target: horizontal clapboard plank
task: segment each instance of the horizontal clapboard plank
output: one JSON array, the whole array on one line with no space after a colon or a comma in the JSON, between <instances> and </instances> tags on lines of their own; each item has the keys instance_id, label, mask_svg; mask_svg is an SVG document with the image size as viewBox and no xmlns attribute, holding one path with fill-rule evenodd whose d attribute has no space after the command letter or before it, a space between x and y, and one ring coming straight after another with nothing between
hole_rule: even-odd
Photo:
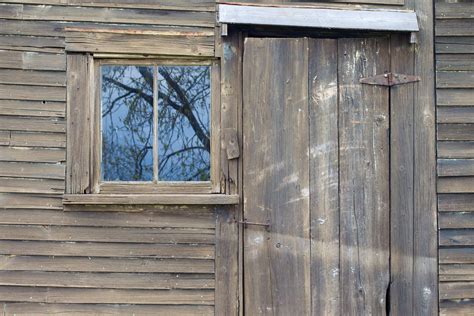
<instances>
[{"instance_id":1,"label":"horizontal clapboard plank","mask_svg":"<svg viewBox=\"0 0 474 316\"><path fill-rule=\"evenodd\" d=\"M461 300L463 301L457 300L453 301L447 300L443 300L441 301L440 302L440 315L443 316L449 316L453 315L462 316L469 316L474 308L474 300Z\"/></svg>"},{"instance_id":2,"label":"horizontal clapboard plank","mask_svg":"<svg viewBox=\"0 0 474 316\"><path fill-rule=\"evenodd\" d=\"M64 189L65 185L63 180L41 179L15 178L10 178L0 177L0 192L22 193L45 194L53 195L54 194L62 195L64 193Z\"/></svg>"},{"instance_id":3,"label":"horizontal clapboard plank","mask_svg":"<svg viewBox=\"0 0 474 316\"><path fill-rule=\"evenodd\" d=\"M474 211L474 194L438 194L438 210L441 212L459 211L463 212L467 212Z\"/></svg>"},{"instance_id":4,"label":"horizontal clapboard plank","mask_svg":"<svg viewBox=\"0 0 474 316\"><path fill-rule=\"evenodd\" d=\"M21 3L28 4L39 4L60 5L64 5L101 7L116 8L138 8L161 9L188 10L191 11L215 11L215 2L208 0L116 0L112 1L108 0L22 0ZM5 0L4 3L18 3L18 0Z\"/></svg>"},{"instance_id":5,"label":"horizontal clapboard plank","mask_svg":"<svg viewBox=\"0 0 474 316\"><path fill-rule=\"evenodd\" d=\"M129 258L67 257L41 256L20 256L0 255L0 265L3 270L16 271L28 271L32 270L37 271L78 272L104 272L147 273L181 273L214 274L214 260L190 259L157 259Z\"/></svg>"},{"instance_id":6,"label":"horizontal clapboard plank","mask_svg":"<svg viewBox=\"0 0 474 316\"><path fill-rule=\"evenodd\" d=\"M29 85L45 86L66 87L66 72L48 71L38 71L34 70L30 71L23 70L7 69L0 69L0 84L6 84Z\"/></svg>"},{"instance_id":7,"label":"horizontal clapboard plank","mask_svg":"<svg viewBox=\"0 0 474 316\"><path fill-rule=\"evenodd\" d=\"M435 37L435 45L436 53L462 54L469 54L473 53L474 49L474 37L464 36L466 37L458 37L440 36Z\"/></svg>"},{"instance_id":8,"label":"horizontal clapboard plank","mask_svg":"<svg viewBox=\"0 0 474 316\"><path fill-rule=\"evenodd\" d=\"M159 10L108 8L97 8L74 6L62 7L64 6L38 5L0 4L0 18L9 19L32 20L68 21L85 22L99 22L118 23L141 24L164 25L195 26L201 26L214 27L214 12L168 10Z\"/></svg>"},{"instance_id":9,"label":"horizontal clapboard plank","mask_svg":"<svg viewBox=\"0 0 474 316\"><path fill-rule=\"evenodd\" d=\"M206 245L185 245L155 244L115 243L102 243L96 242L92 243L74 242L54 242L32 241L25 242L19 241L0 241L0 254L9 255L23 255L27 256L31 255L48 256L73 256L96 257L144 257L163 258L210 259L214 258L214 247Z\"/></svg>"},{"instance_id":10,"label":"horizontal clapboard plank","mask_svg":"<svg viewBox=\"0 0 474 316\"><path fill-rule=\"evenodd\" d=\"M135 54L138 52L141 54L164 55L195 56L214 56L214 38L211 36L200 36L196 35L192 36L183 35L161 36L151 35L129 34L99 33L81 32L68 32L66 47L67 51L82 52L111 53L130 54Z\"/></svg>"},{"instance_id":11,"label":"horizontal clapboard plank","mask_svg":"<svg viewBox=\"0 0 474 316\"><path fill-rule=\"evenodd\" d=\"M58 37L56 38L64 37L64 26L65 22L45 21L36 21L18 20L0 19L0 24L3 26L0 29L0 34L5 35L41 36L48 37Z\"/></svg>"},{"instance_id":12,"label":"horizontal clapboard plank","mask_svg":"<svg viewBox=\"0 0 474 316\"><path fill-rule=\"evenodd\" d=\"M440 299L457 299L470 298L474 298L474 282L441 282L439 285L439 289Z\"/></svg>"},{"instance_id":13,"label":"horizontal clapboard plank","mask_svg":"<svg viewBox=\"0 0 474 316\"><path fill-rule=\"evenodd\" d=\"M474 8L471 2L454 2L450 1L446 2L438 1L436 3L436 19L457 19L474 18Z\"/></svg>"},{"instance_id":14,"label":"horizontal clapboard plank","mask_svg":"<svg viewBox=\"0 0 474 316\"><path fill-rule=\"evenodd\" d=\"M436 59L436 69L439 71L474 71L474 54L437 54Z\"/></svg>"},{"instance_id":15,"label":"horizontal clapboard plank","mask_svg":"<svg viewBox=\"0 0 474 316\"><path fill-rule=\"evenodd\" d=\"M10 51L4 51L0 51L0 68L14 69L31 70L39 70L60 71L64 71L66 68L66 59L64 54L53 54L32 52ZM4 26L2 23L2 30Z\"/></svg>"},{"instance_id":16,"label":"horizontal clapboard plank","mask_svg":"<svg viewBox=\"0 0 474 316\"><path fill-rule=\"evenodd\" d=\"M437 106L474 106L474 89L437 89Z\"/></svg>"},{"instance_id":17,"label":"horizontal clapboard plank","mask_svg":"<svg viewBox=\"0 0 474 316\"><path fill-rule=\"evenodd\" d=\"M439 234L439 242L441 246L474 246L474 230L470 229L456 229L454 230L441 230Z\"/></svg>"},{"instance_id":18,"label":"horizontal clapboard plank","mask_svg":"<svg viewBox=\"0 0 474 316\"><path fill-rule=\"evenodd\" d=\"M442 229L474 229L474 212L441 212L438 216L439 228Z\"/></svg>"},{"instance_id":19,"label":"horizontal clapboard plank","mask_svg":"<svg viewBox=\"0 0 474 316\"><path fill-rule=\"evenodd\" d=\"M19 131L38 132L66 133L66 124L65 120L58 118L40 118L4 116L0 116L0 130ZM54 135L51 136L54 138Z\"/></svg>"},{"instance_id":20,"label":"horizontal clapboard plank","mask_svg":"<svg viewBox=\"0 0 474 316\"><path fill-rule=\"evenodd\" d=\"M474 177L443 177L438 179L437 184L437 193L474 193Z\"/></svg>"},{"instance_id":21,"label":"horizontal clapboard plank","mask_svg":"<svg viewBox=\"0 0 474 316\"><path fill-rule=\"evenodd\" d=\"M437 88L474 88L474 72L470 71L437 71Z\"/></svg>"},{"instance_id":22,"label":"horizontal clapboard plank","mask_svg":"<svg viewBox=\"0 0 474 316\"><path fill-rule=\"evenodd\" d=\"M4 286L0 286L0 296L4 302L16 302L26 300L29 302L54 303L83 303L96 304L100 303L107 304L174 304L189 304L214 305L214 290L139 290L117 289L86 289L64 288L20 287Z\"/></svg>"},{"instance_id":23,"label":"horizontal clapboard plank","mask_svg":"<svg viewBox=\"0 0 474 316\"><path fill-rule=\"evenodd\" d=\"M474 176L474 159L438 159L437 166L438 164L438 176L444 177L447 176Z\"/></svg>"},{"instance_id":24,"label":"horizontal clapboard plank","mask_svg":"<svg viewBox=\"0 0 474 316\"><path fill-rule=\"evenodd\" d=\"M474 107L437 107L437 123L474 123Z\"/></svg>"},{"instance_id":25,"label":"horizontal clapboard plank","mask_svg":"<svg viewBox=\"0 0 474 316\"><path fill-rule=\"evenodd\" d=\"M189 194L185 195L179 194L142 194L138 195L134 194L68 194L64 196L64 204L73 205L77 204L98 205L114 205L118 204L131 205L135 204L140 205L150 204L173 205L211 205L215 204L226 205L239 204L239 195L209 194Z\"/></svg>"},{"instance_id":26,"label":"horizontal clapboard plank","mask_svg":"<svg viewBox=\"0 0 474 316\"><path fill-rule=\"evenodd\" d=\"M66 105L62 102L31 101L19 100L0 100L0 115L11 116L22 116L45 117L59 117L64 118Z\"/></svg>"},{"instance_id":27,"label":"horizontal clapboard plank","mask_svg":"<svg viewBox=\"0 0 474 316\"><path fill-rule=\"evenodd\" d=\"M0 161L34 162L57 163L64 162L66 152L62 149L45 148L23 147L10 147L0 146Z\"/></svg>"},{"instance_id":28,"label":"horizontal clapboard plank","mask_svg":"<svg viewBox=\"0 0 474 316\"><path fill-rule=\"evenodd\" d=\"M65 176L65 166L61 164L34 163L11 162L0 162L0 176L5 177L27 178L50 179L64 180Z\"/></svg>"},{"instance_id":29,"label":"horizontal clapboard plank","mask_svg":"<svg viewBox=\"0 0 474 316\"><path fill-rule=\"evenodd\" d=\"M474 140L474 124L438 124L438 140L455 140L470 141Z\"/></svg>"},{"instance_id":30,"label":"horizontal clapboard plank","mask_svg":"<svg viewBox=\"0 0 474 316\"><path fill-rule=\"evenodd\" d=\"M443 141L438 141L438 158L474 158L474 142L464 141L455 142Z\"/></svg>"},{"instance_id":31,"label":"horizontal clapboard plank","mask_svg":"<svg viewBox=\"0 0 474 316\"><path fill-rule=\"evenodd\" d=\"M413 12L389 11L341 10L285 7L265 7L253 6L220 4L218 7L219 12L218 19L219 23L260 25L266 25L321 28L338 29L356 29L373 30L396 31L419 31L416 14Z\"/></svg>"},{"instance_id":32,"label":"horizontal clapboard plank","mask_svg":"<svg viewBox=\"0 0 474 316\"><path fill-rule=\"evenodd\" d=\"M209 316L214 315L214 307L202 305L140 305L120 305L116 304L112 305L82 304L51 304L29 303L5 303L3 309L6 315L45 315L66 316L75 315L79 316L86 315L132 315L155 316L167 316L171 315L190 316L200 315L205 316Z\"/></svg>"},{"instance_id":33,"label":"horizontal clapboard plank","mask_svg":"<svg viewBox=\"0 0 474 316\"><path fill-rule=\"evenodd\" d=\"M441 264L454 263L474 263L474 247L469 248L461 247L452 247L448 248L441 248L439 251L439 261Z\"/></svg>"},{"instance_id":34,"label":"horizontal clapboard plank","mask_svg":"<svg viewBox=\"0 0 474 316\"><path fill-rule=\"evenodd\" d=\"M184 228L207 229L214 229L216 224L213 211L204 209L192 208L173 207L138 208L142 211L136 213L120 212L70 212L41 210L39 206L37 209L27 210L18 209L16 210L0 210L0 224L21 224L44 225L86 226L99 227L140 227L163 228ZM119 209L118 205L113 207ZM137 209L134 205L133 208Z\"/></svg>"},{"instance_id":35,"label":"horizontal clapboard plank","mask_svg":"<svg viewBox=\"0 0 474 316\"><path fill-rule=\"evenodd\" d=\"M23 48L22 50L29 50L34 51L54 53L58 53L62 52L65 46L65 42L64 38L58 37L27 36L15 35L0 35L0 49L5 50L19 50ZM34 47L37 50L33 50ZM1 3L0 8L1 10Z\"/></svg>"},{"instance_id":36,"label":"horizontal clapboard plank","mask_svg":"<svg viewBox=\"0 0 474 316\"><path fill-rule=\"evenodd\" d=\"M59 101L66 102L66 87L46 87L42 86L22 85L15 85L17 84L10 85L0 84L0 99L20 100L53 101Z\"/></svg>"},{"instance_id":37,"label":"horizontal clapboard plank","mask_svg":"<svg viewBox=\"0 0 474 316\"><path fill-rule=\"evenodd\" d=\"M27 271L0 271L0 285L44 287L75 288L98 288L121 289L214 289L214 275L210 274L206 275L192 274L173 274L139 273L81 273L59 272Z\"/></svg>"},{"instance_id":38,"label":"horizontal clapboard plank","mask_svg":"<svg viewBox=\"0 0 474 316\"><path fill-rule=\"evenodd\" d=\"M65 133L54 133L32 132L23 132L11 131L10 134L9 145L14 146L38 147L61 148L66 148L66 137Z\"/></svg>"},{"instance_id":39,"label":"horizontal clapboard plank","mask_svg":"<svg viewBox=\"0 0 474 316\"><path fill-rule=\"evenodd\" d=\"M24 209L47 210L62 210L63 208L61 195L32 194L30 193L0 193L0 209Z\"/></svg>"},{"instance_id":40,"label":"horizontal clapboard plank","mask_svg":"<svg viewBox=\"0 0 474 316\"><path fill-rule=\"evenodd\" d=\"M435 27L435 31L438 36L474 36L474 19L440 19L436 20Z\"/></svg>"},{"instance_id":41,"label":"horizontal clapboard plank","mask_svg":"<svg viewBox=\"0 0 474 316\"><path fill-rule=\"evenodd\" d=\"M440 281L474 281L474 264L440 264L439 269Z\"/></svg>"},{"instance_id":42,"label":"horizontal clapboard plank","mask_svg":"<svg viewBox=\"0 0 474 316\"><path fill-rule=\"evenodd\" d=\"M215 240L215 231L212 229L180 229L136 228L95 227L48 226L15 225L0 225L0 240L16 240L59 241L105 242L126 243L150 243L173 244L214 244Z\"/></svg>"}]
</instances>

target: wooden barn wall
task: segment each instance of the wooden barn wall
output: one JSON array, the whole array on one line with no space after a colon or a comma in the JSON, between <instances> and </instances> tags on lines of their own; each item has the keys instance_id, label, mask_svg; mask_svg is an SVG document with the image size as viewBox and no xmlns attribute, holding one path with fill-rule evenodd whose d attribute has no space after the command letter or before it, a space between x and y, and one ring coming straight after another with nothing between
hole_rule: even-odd
<instances>
[{"instance_id":1,"label":"wooden barn wall","mask_svg":"<svg viewBox=\"0 0 474 316\"><path fill-rule=\"evenodd\" d=\"M474 2L470 0L437 0L435 4L436 22L436 41L437 99L438 180L439 250L440 311L442 315L469 315L474 309Z\"/></svg>"},{"instance_id":2,"label":"wooden barn wall","mask_svg":"<svg viewBox=\"0 0 474 316\"><path fill-rule=\"evenodd\" d=\"M126 213L117 207L109 213L89 208L76 212L63 212L62 201L65 185L66 133L66 51L130 52L214 56L215 5L213 1L199 0L124 0L110 1L73 0L9 1L1 0L0 5L0 307L3 315L77 315L121 313L131 315L208 315L214 313L216 211L212 208L185 207L146 209L128 208Z\"/></svg>"}]
</instances>

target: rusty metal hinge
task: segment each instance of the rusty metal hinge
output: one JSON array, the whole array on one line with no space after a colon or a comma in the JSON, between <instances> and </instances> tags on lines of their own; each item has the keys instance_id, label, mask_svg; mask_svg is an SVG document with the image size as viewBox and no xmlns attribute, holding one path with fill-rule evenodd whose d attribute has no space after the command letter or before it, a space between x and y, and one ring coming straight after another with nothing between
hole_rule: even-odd
<instances>
[{"instance_id":1,"label":"rusty metal hinge","mask_svg":"<svg viewBox=\"0 0 474 316\"><path fill-rule=\"evenodd\" d=\"M238 221L239 224L243 224L245 228L249 225L260 226L265 227L266 230L269 231L271 225L269 221L268 221L265 223L260 223L248 221L249 220L245 219L242 221Z\"/></svg>"},{"instance_id":2,"label":"rusty metal hinge","mask_svg":"<svg viewBox=\"0 0 474 316\"><path fill-rule=\"evenodd\" d=\"M384 74L360 79L360 83L364 84L373 85L378 85L391 87L391 86L404 84L408 83L417 82L421 80L419 76L400 74L388 72Z\"/></svg>"}]
</instances>

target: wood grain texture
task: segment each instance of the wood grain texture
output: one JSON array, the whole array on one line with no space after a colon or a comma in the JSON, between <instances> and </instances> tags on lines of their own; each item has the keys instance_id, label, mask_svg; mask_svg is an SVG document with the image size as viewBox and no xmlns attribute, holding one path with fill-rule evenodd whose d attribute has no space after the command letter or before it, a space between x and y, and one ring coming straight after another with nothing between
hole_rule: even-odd
<instances>
[{"instance_id":1,"label":"wood grain texture","mask_svg":"<svg viewBox=\"0 0 474 316\"><path fill-rule=\"evenodd\" d=\"M277 314L296 315L310 314L311 301L310 293L309 216L309 160L307 155L309 131L308 122L308 83L307 44L304 39L273 39L247 38L245 42L243 78L244 86L244 106L243 111L244 149L244 217L250 222L264 223L268 221L271 225L268 232L262 226L248 225L244 233L244 256L245 314L261 314L270 311Z\"/></svg>"},{"instance_id":2,"label":"wood grain texture","mask_svg":"<svg viewBox=\"0 0 474 316\"><path fill-rule=\"evenodd\" d=\"M338 121L338 79L337 40L325 39L309 40L309 67L309 101L310 169L310 206L311 246L311 261L312 313L320 315L333 315L340 314L340 290L339 275L340 265L339 220L340 214L338 192L339 194L339 160L338 125L333 123Z\"/></svg>"},{"instance_id":3,"label":"wood grain texture","mask_svg":"<svg viewBox=\"0 0 474 316\"><path fill-rule=\"evenodd\" d=\"M379 39L340 39L338 52L340 85L339 96L340 152L340 194L341 282L346 290L342 291L341 314L384 314L386 310L386 294L390 278L389 271L390 255L388 250L390 241L389 216L389 184L387 180L389 172L389 158L388 154L389 142L388 134L389 116L389 99L388 90L377 86L359 85L359 78L372 76L382 72L391 66L388 57L389 41L385 38ZM364 61L371 60L370 64Z\"/></svg>"}]
</instances>

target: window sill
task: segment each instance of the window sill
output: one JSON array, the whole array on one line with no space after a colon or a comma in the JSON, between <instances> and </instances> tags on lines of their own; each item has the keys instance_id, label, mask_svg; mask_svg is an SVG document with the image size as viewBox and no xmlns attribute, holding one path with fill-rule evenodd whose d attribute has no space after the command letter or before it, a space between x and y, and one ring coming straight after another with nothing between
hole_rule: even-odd
<instances>
[{"instance_id":1,"label":"window sill","mask_svg":"<svg viewBox=\"0 0 474 316\"><path fill-rule=\"evenodd\" d=\"M67 194L63 196L63 204L66 205L234 205L239 203L239 195L210 194L190 194L186 195L178 194Z\"/></svg>"}]
</instances>

